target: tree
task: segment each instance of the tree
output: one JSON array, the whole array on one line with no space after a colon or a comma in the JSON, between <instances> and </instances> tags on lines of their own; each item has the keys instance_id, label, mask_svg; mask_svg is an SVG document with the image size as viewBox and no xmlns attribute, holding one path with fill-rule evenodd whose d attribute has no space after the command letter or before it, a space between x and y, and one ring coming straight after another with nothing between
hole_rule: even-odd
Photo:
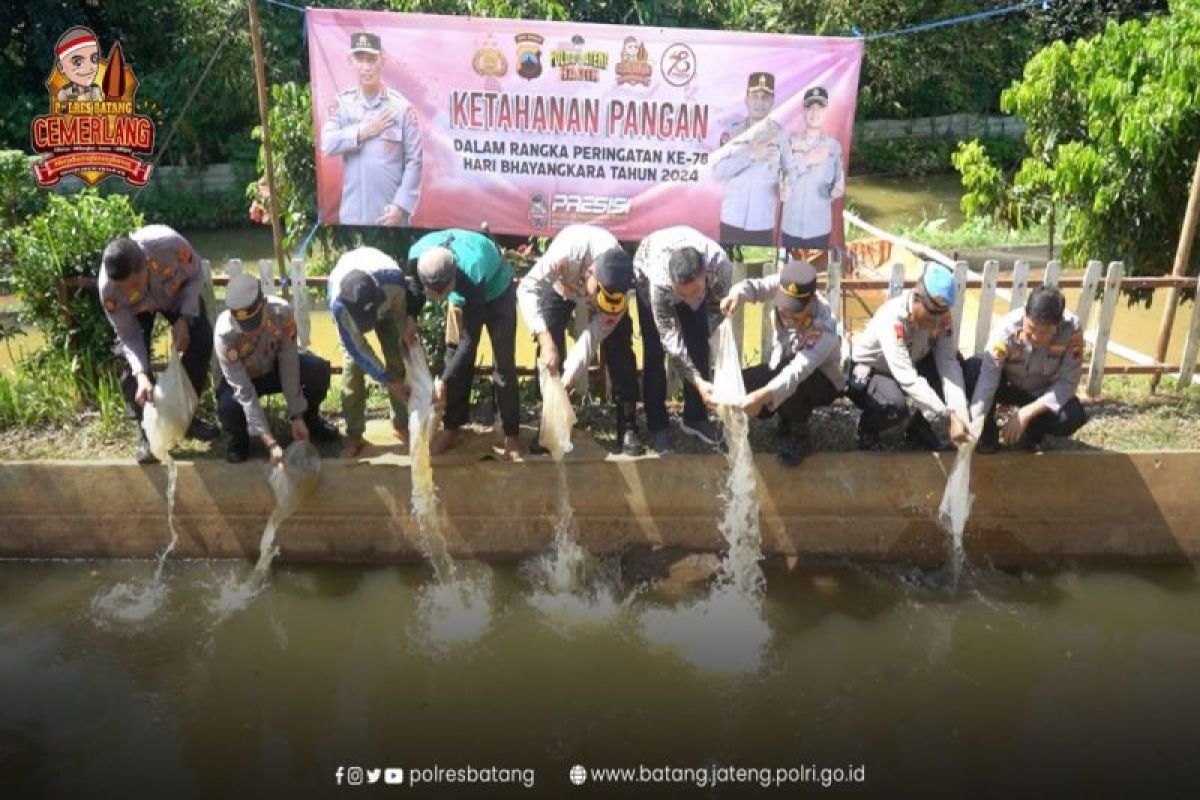
<instances>
[{"instance_id":1,"label":"tree","mask_svg":"<svg viewBox=\"0 0 1200 800\"><path fill-rule=\"evenodd\" d=\"M1173 0L1170 14L1118 24L1110 21L1100 35L1068 45L1058 41L1043 49L1027 64L1022 78L1002 94L1002 108L1025 119L1030 153L1013 180L1014 193L1042 197L1051 192L1063 235L1066 257L1071 260L1120 258L1135 273L1164 273L1170 270L1200 143L1200 0ZM1200 249L1193 254L1190 269L1195 272L1200 260Z\"/></svg>"}]
</instances>

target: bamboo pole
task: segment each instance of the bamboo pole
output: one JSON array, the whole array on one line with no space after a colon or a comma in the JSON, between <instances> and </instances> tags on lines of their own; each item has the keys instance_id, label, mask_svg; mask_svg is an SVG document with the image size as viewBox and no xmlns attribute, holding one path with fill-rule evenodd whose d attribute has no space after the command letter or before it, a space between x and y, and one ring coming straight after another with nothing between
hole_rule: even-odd
<instances>
[{"instance_id":1,"label":"bamboo pole","mask_svg":"<svg viewBox=\"0 0 1200 800\"><path fill-rule=\"evenodd\" d=\"M1185 275L1198 222L1200 218L1200 153L1198 155L1181 233L1171 275L1178 278ZM1173 287L1168 291L1167 302L1160 327L1155 355L1156 362L1164 363L1169 345L1180 294L1179 288ZM1150 392L1156 391L1161 374L1155 374L1150 381Z\"/></svg>"},{"instance_id":2,"label":"bamboo pole","mask_svg":"<svg viewBox=\"0 0 1200 800\"><path fill-rule=\"evenodd\" d=\"M257 0L247 0L248 7L260 122L263 133L263 151L269 195L268 199L274 251L278 274L284 277L288 274L282 239L282 233L274 173L269 122L269 106ZM284 297L288 297L288 290L285 284L283 289Z\"/></svg>"}]
</instances>

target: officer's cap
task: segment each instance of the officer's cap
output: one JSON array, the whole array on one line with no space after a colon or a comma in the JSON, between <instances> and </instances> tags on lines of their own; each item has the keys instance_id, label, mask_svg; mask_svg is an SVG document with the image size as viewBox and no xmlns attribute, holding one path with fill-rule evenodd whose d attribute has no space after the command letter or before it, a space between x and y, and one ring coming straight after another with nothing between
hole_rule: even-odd
<instances>
[{"instance_id":1,"label":"officer's cap","mask_svg":"<svg viewBox=\"0 0 1200 800\"><path fill-rule=\"evenodd\" d=\"M828 106L829 96L827 90L820 86L814 86L807 89L803 97L803 105L806 109L810 104L818 103L824 106Z\"/></svg>"},{"instance_id":2,"label":"officer's cap","mask_svg":"<svg viewBox=\"0 0 1200 800\"><path fill-rule=\"evenodd\" d=\"M747 84L747 91L762 91L773 95L775 90L775 79L772 73L764 72L755 72L750 74Z\"/></svg>"},{"instance_id":3,"label":"officer's cap","mask_svg":"<svg viewBox=\"0 0 1200 800\"><path fill-rule=\"evenodd\" d=\"M261 283L255 276L245 273L241 273L230 278L226 291L225 300L227 308L234 311L249 309L256 303L261 293Z\"/></svg>"},{"instance_id":4,"label":"officer's cap","mask_svg":"<svg viewBox=\"0 0 1200 800\"><path fill-rule=\"evenodd\" d=\"M351 35L351 53L367 53L378 55L381 53L381 38L376 34L365 32L358 32Z\"/></svg>"},{"instance_id":5,"label":"officer's cap","mask_svg":"<svg viewBox=\"0 0 1200 800\"><path fill-rule=\"evenodd\" d=\"M925 262L924 270L917 293L926 309L935 314L946 313L955 305L956 293L953 272L944 265L935 262Z\"/></svg>"},{"instance_id":6,"label":"officer's cap","mask_svg":"<svg viewBox=\"0 0 1200 800\"><path fill-rule=\"evenodd\" d=\"M776 307L788 311L802 311L809 303L816 292L817 276L816 271L810 263L804 260L792 259L785 264L780 273L780 280L775 299Z\"/></svg>"},{"instance_id":7,"label":"officer's cap","mask_svg":"<svg viewBox=\"0 0 1200 800\"><path fill-rule=\"evenodd\" d=\"M341 283L339 296L342 304L359 330L364 333L373 330L377 323L380 309L385 299L384 292L375 280L368 274L360 270L352 270L347 272Z\"/></svg>"},{"instance_id":8,"label":"officer's cap","mask_svg":"<svg viewBox=\"0 0 1200 800\"><path fill-rule=\"evenodd\" d=\"M449 248L439 246L430 248L421 254L418 260L417 269L419 278L424 286L435 291L440 291L454 280L457 268L457 263L453 253Z\"/></svg>"},{"instance_id":9,"label":"officer's cap","mask_svg":"<svg viewBox=\"0 0 1200 800\"><path fill-rule=\"evenodd\" d=\"M597 305L601 310L611 314L620 314L627 306L627 294L632 284L633 276L633 261L623 249L616 247L599 254L593 261L594 274L599 285L596 300Z\"/></svg>"}]
</instances>

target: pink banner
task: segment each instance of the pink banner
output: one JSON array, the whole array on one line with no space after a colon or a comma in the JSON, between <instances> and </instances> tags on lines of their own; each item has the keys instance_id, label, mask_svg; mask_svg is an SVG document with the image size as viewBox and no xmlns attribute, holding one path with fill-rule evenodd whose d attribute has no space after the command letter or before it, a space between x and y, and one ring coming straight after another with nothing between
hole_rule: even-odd
<instances>
[{"instance_id":1,"label":"pink banner","mask_svg":"<svg viewBox=\"0 0 1200 800\"><path fill-rule=\"evenodd\" d=\"M497 233L546 236L575 221L602 224L623 240L635 240L660 227L686 223L723 242L823 248L840 242L842 205L863 44L855 39L311 9L307 13L321 219L326 223L478 228L484 221Z\"/></svg>"}]
</instances>

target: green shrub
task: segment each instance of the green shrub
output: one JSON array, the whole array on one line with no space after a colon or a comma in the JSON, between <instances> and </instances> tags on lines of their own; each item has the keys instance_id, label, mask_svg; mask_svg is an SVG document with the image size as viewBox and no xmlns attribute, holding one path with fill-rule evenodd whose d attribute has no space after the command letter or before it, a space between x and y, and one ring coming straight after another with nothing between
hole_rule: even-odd
<instances>
[{"instance_id":1,"label":"green shrub","mask_svg":"<svg viewBox=\"0 0 1200 800\"><path fill-rule=\"evenodd\" d=\"M69 354L55 349L46 349L8 370L0 370L0 429L46 425L61 425L77 422L79 413L93 406L99 413L103 434L113 433L123 425L125 410L119 384L110 361L98 363L78 354Z\"/></svg>"},{"instance_id":2,"label":"green shrub","mask_svg":"<svg viewBox=\"0 0 1200 800\"><path fill-rule=\"evenodd\" d=\"M45 335L49 349L73 353L94 364L110 363L114 334L102 310L96 289L68 290L68 308L64 309L59 293L60 279L80 276L97 277L102 252L111 239L128 234L142 225L142 217L133 210L127 197L120 195L102 196L93 188L71 196L50 196L46 209L13 235L13 285L22 305L22 321L34 325Z\"/></svg>"}]
</instances>

